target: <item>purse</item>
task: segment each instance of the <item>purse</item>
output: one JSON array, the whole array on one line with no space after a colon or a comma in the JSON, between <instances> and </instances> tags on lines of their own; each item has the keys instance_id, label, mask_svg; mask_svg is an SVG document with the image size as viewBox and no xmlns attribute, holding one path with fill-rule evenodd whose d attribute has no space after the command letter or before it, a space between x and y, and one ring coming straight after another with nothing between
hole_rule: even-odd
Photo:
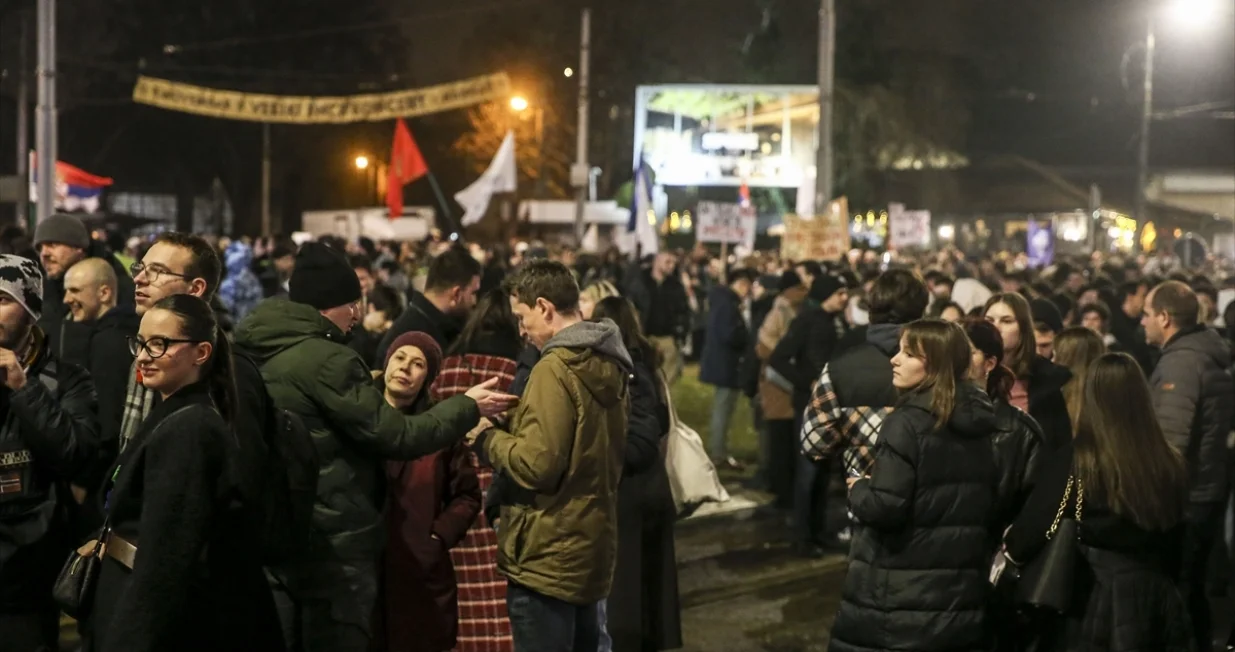
<instances>
[{"instance_id":1,"label":"purse","mask_svg":"<svg viewBox=\"0 0 1235 652\"><path fill-rule=\"evenodd\" d=\"M1047 534L1048 542L1043 550L1022 569L1015 591L1016 601L1021 604L1061 614L1067 612L1070 607L1074 591L1076 568L1079 562L1080 550L1078 545L1084 493L1083 486L1079 478L1069 477L1063 497L1054 520ZM1078 492L1074 518L1065 518L1064 514L1074 483Z\"/></svg>"},{"instance_id":2,"label":"purse","mask_svg":"<svg viewBox=\"0 0 1235 652\"><path fill-rule=\"evenodd\" d=\"M110 515L104 521L99 539L90 541L72 552L59 573L52 588L52 598L64 613L77 620L81 620L86 617L100 569L101 560L104 554L107 539L110 534Z\"/></svg>"}]
</instances>

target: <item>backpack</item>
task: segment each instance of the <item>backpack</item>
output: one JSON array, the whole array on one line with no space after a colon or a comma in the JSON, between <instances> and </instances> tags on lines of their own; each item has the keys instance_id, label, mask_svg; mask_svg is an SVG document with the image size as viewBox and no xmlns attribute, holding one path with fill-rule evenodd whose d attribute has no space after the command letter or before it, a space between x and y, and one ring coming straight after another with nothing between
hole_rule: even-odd
<instances>
[{"instance_id":1,"label":"backpack","mask_svg":"<svg viewBox=\"0 0 1235 652\"><path fill-rule=\"evenodd\" d=\"M303 554L308 547L320 466L319 455L308 428L298 415L276 407L263 381L264 403L266 409L257 463L259 469L252 514L263 563L268 566L285 563ZM235 359L251 365L260 377L260 366L246 355L238 352Z\"/></svg>"}]
</instances>

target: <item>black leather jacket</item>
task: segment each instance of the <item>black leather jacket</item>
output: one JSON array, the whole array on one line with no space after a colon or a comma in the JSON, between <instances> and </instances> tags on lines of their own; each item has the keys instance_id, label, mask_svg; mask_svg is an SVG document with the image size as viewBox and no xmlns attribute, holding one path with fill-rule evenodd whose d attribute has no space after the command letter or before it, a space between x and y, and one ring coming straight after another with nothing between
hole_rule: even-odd
<instances>
[{"instance_id":1,"label":"black leather jacket","mask_svg":"<svg viewBox=\"0 0 1235 652\"><path fill-rule=\"evenodd\" d=\"M1033 488L1040 464L1048 448L1043 432L1038 424L1031 416L1001 399L996 399L995 404L996 428L992 438L999 472L995 535L1001 534L1016 518Z\"/></svg>"}]
</instances>

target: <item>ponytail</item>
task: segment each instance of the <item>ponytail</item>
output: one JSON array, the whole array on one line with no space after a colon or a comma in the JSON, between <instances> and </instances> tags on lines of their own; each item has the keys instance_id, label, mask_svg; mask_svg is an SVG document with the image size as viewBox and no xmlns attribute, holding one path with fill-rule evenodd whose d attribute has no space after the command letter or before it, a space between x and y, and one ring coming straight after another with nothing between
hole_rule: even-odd
<instances>
[{"instance_id":1,"label":"ponytail","mask_svg":"<svg viewBox=\"0 0 1235 652\"><path fill-rule=\"evenodd\" d=\"M231 350L232 346L224 332L216 326L216 332L213 351L208 370L208 377L211 396L220 414L228 424L232 424L236 413L237 397L233 359Z\"/></svg>"},{"instance_id":2,"label":"ponytail","mask_svg":"<svg viewBox=\"0 0 1235 652\"><path fill-rule=\"evenodd\" d=\"M1017 378L1010 368L1002 364L997 364L988 376L986 389L986 393L993 398L1001 399L1005 401L1009 400L1011 391Z\"/></svg>"}]
</instances>

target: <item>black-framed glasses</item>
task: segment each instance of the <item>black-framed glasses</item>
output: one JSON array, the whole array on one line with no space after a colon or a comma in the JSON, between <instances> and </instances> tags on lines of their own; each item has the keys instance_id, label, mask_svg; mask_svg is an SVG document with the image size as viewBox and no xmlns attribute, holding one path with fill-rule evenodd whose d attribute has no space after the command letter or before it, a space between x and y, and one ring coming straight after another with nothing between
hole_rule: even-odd
<instances>
[{"instance_id":1,"label":"black-framed glasses","mask_svg":"<svg viewBox=\"0 0 1235 652\"><path fill-rule=\"evenodd\" d=\"M129 268L132 277L135 278L144 272L151 283L157 283L162 276L168 276L188 281L192 280L187 275L177 273L158 267L149 266L142 262L138 261L131 264Z\"/></svg>"},{"instance_id":2,"label":"black-framed glasses","mask_svg":"<svg viewBox=\"0 0 1235 652\"><path fill-rule=\"evenodd\" d=\"M164 356L173 345L182 343L193 344L200 344L201 340L168 338L159 336L147 340L143 340L138 337L128 337L129 350L136 359L140 352L144 349L150 359L158 359Z\"/></svg>"}]
</instances>

